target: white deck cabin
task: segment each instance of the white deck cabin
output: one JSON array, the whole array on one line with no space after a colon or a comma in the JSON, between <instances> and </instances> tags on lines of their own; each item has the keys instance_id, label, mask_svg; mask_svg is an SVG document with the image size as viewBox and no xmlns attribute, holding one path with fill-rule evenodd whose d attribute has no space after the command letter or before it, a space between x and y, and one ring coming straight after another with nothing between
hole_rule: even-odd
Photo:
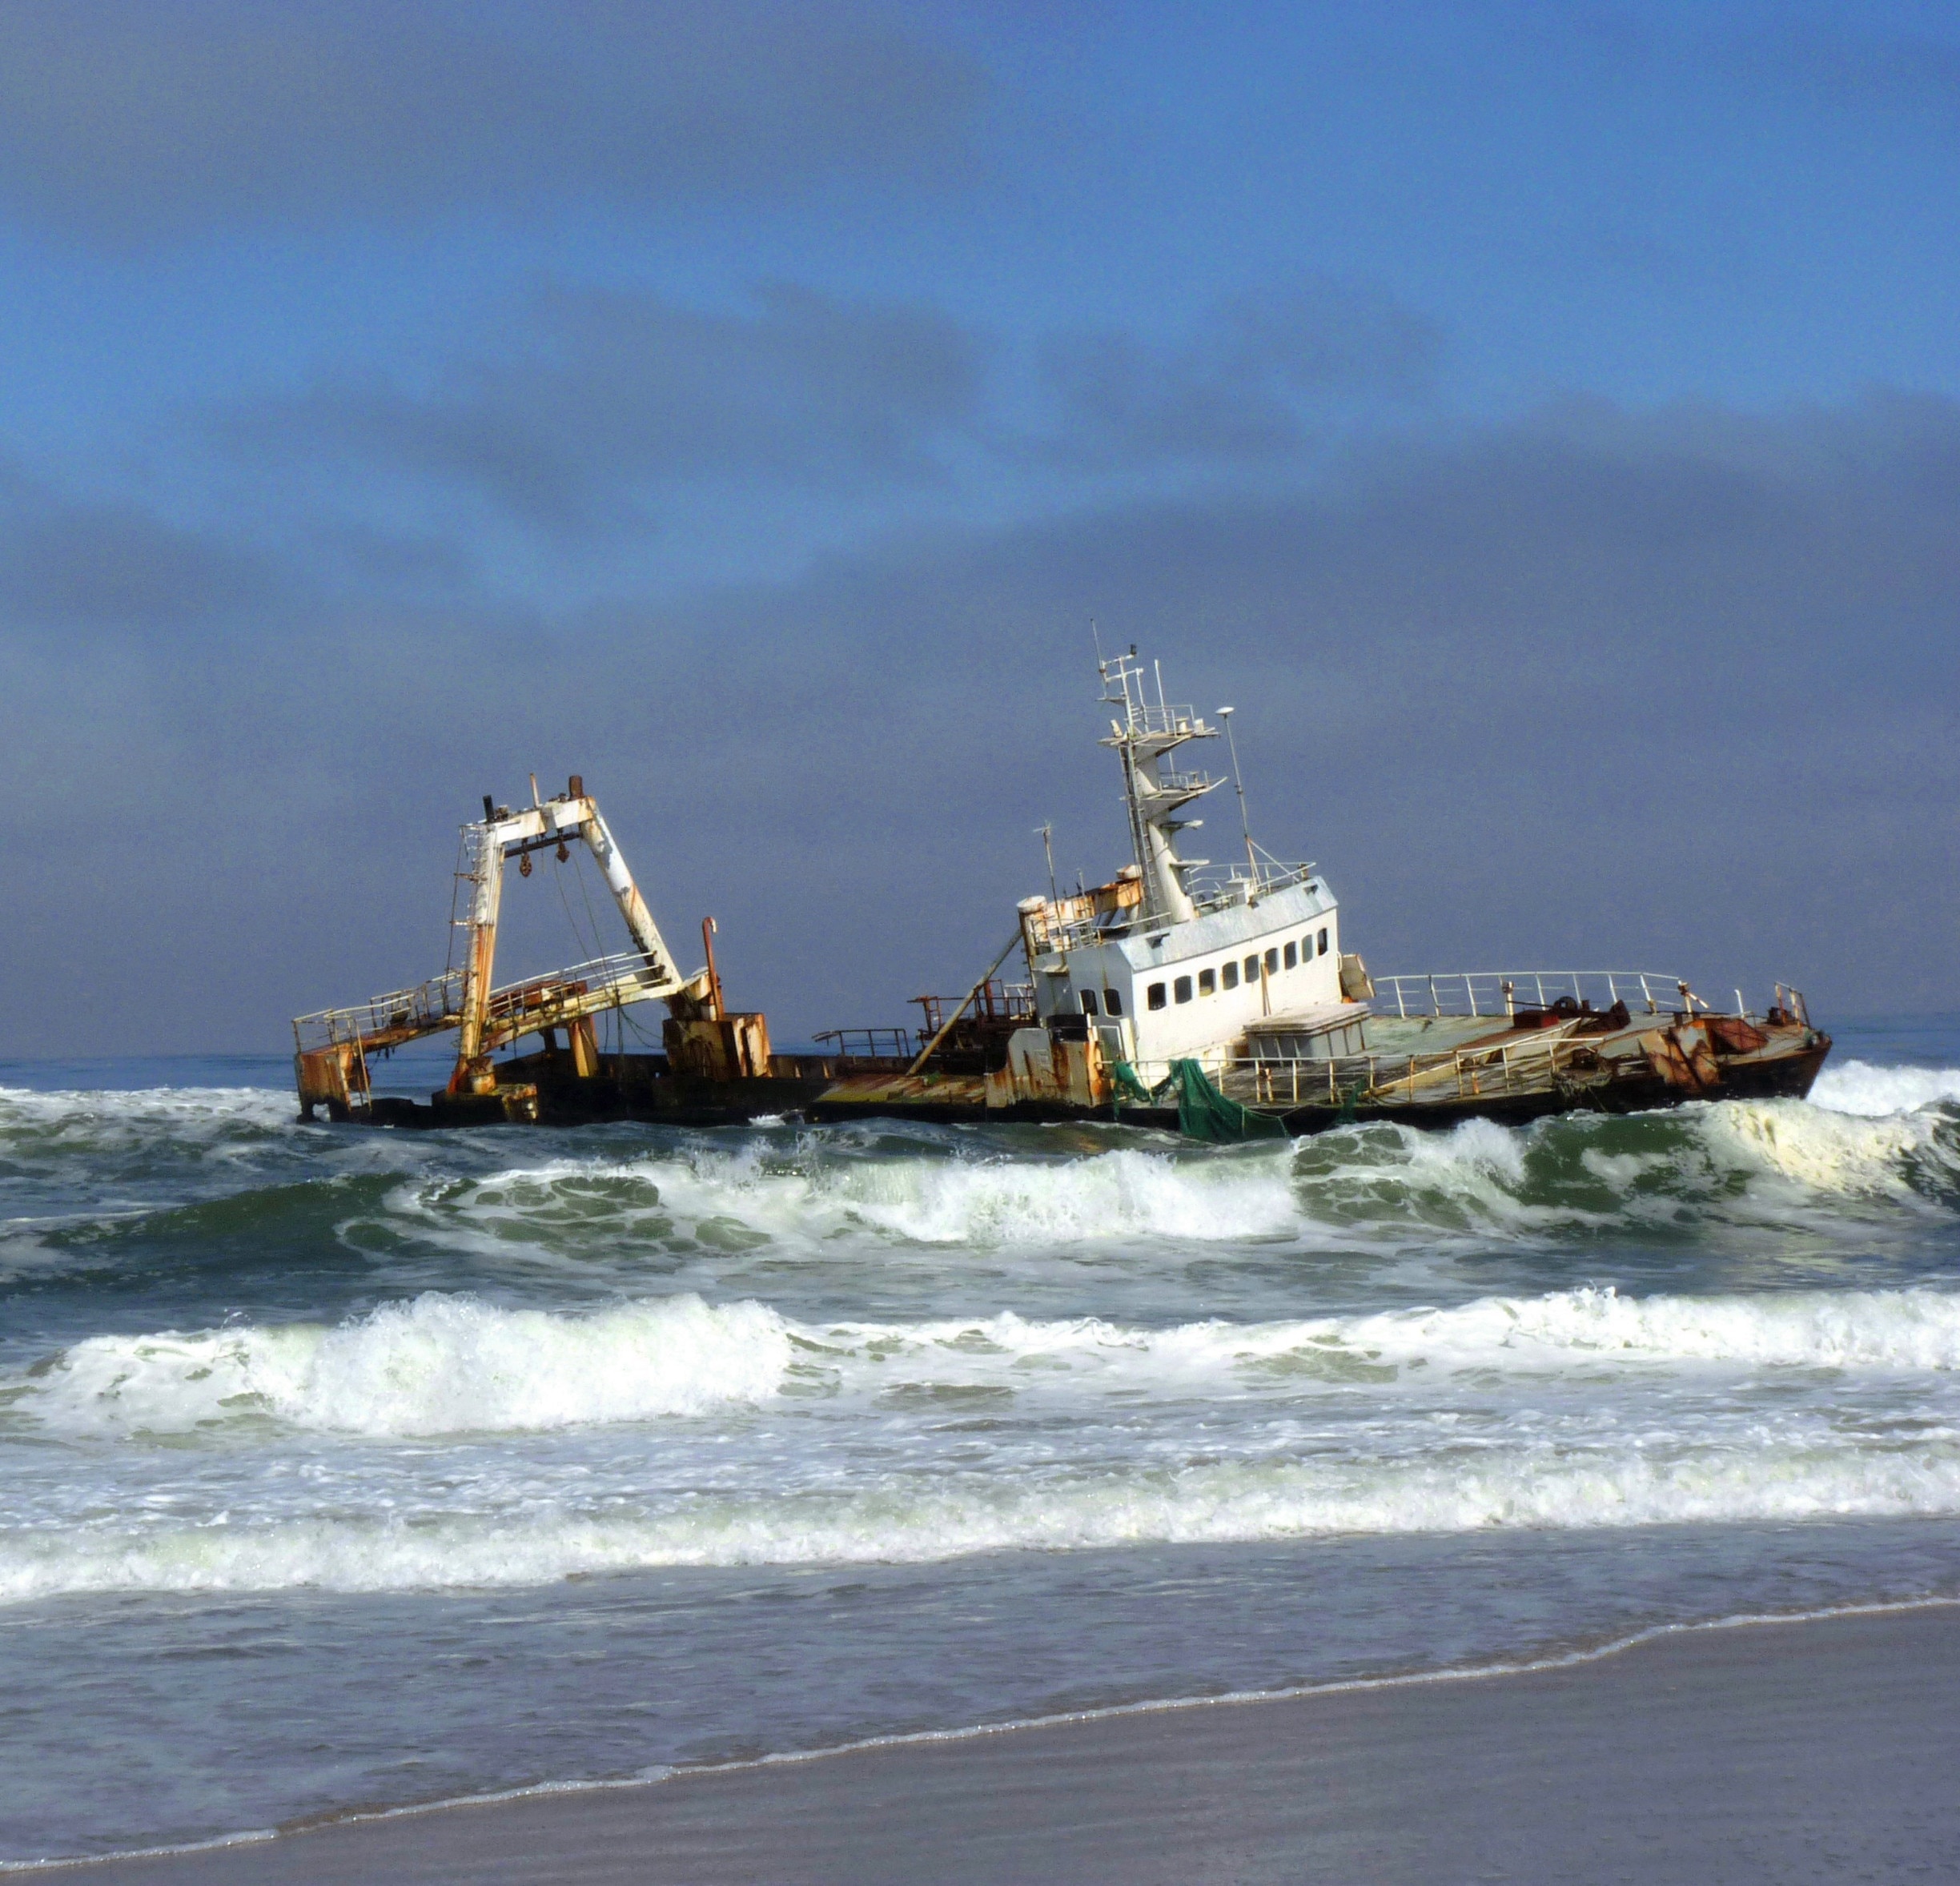
<instances>
[{"instance_id":1,"label":"white deck cabin","mask_svg":"<svg viewBox=\"0 0 1960 1886\"><path fill-rule=\"evenodd\" d=\"M1145 698L1143 672L1132 654L1102 664L1108 703L1120 710L1104 740L1121 758L1135 861L1110 883L1070 897L1028 897L1018 906L1037 1013L1043 1026L1081 1015L1107 1055L1145 1070L1184 1057L1215 1065L1243 1047L1247 1027L1277 1017L1321 1017L1344 1001L1337 900L1312 866L1288 866L1265 857L1246 835L1245 861L1222 875L1203 876L1209 861L1179 854L1178 833L1203 823L1185 809L1225 781L1175 768L1171 756L1188 741L1216 738L1223 729L1163 699L1159 670L1155 704Z\"/></svg>"}]
</instances>

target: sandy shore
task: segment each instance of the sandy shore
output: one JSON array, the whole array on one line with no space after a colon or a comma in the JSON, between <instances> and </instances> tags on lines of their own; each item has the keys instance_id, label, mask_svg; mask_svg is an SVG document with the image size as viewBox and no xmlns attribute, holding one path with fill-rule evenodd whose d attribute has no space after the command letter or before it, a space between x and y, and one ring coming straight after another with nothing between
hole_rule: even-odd
<instances>
[{"instance_id":1,"label":"sandy shore","mask_svg":"<svg viewBox=\"0 0 1960 1886\"><path fill-rule=\"evenodd\" d=\"M552 1795L319 1828L255 1844L28 1875L109 1886L231 1886L233 1882L602 1882L1162 1881L1677 1881L1689 1883L1960 1878L1960 1607L1936 1608L1673 1634L1591 1662L1539 1671L1136 1714L677 1777L647 1787Z\"/></svg>"}]
</instances>

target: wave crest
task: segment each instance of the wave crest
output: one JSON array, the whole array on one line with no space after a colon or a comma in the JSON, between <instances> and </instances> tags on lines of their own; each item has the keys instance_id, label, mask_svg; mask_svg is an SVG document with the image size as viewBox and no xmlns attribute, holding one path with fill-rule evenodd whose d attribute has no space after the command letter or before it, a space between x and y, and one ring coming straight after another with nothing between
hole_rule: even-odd
<instances>
[{"instance_id":1,"label":"wave crest","mask_svg":"<svg viewBox=\"0 0 1960 1886\"><path fill-rule=\"evenodd\" d=\"M1153 1329L1091 1318L1033 1320L1013 1314L914 1322L797 1322L754 1301L713 1306L691 1294L576 1315L500 1308L468 1298L428 1294L331 1329L308 1325L88 1338L17 1379L9 1390L16 1411L55 1433L188 1433L241 1420L273 1420L299 1430L381 1439L555 1429L702 1415L769 1403L793 1382L849 1396L987 1389L1031 1406L1171 1392L1196 1382L1289 1398L1364 1383L1374 1392L1471 1371L1540 1374L1604 1366L1949 1370L1960 1369L1960 1296L1930 1289L1627 1298L1609 1287L1477 1300L1456 1306L1255 1323L1210 1320Z\"/></svg>"},{"instance_id":2,"label":"wave crest","mask_svg":"<svg viewBox=\"0 0 1960 1886\"><path fill-rule=\"evenodd\" d=\"M18 1406L52 1430L179 1433L243 1418L270 1417L297 1428L380 1437L552 1428L699 1413L765 1399L777 1390L792 1356L783 1319L754 1302L713 1308L692 1295L572 1316L496 1307L470 1298L430 1293L339 1326L239 1327L195 1334L93 1338L72 1346L28 1380Z\"/></svg>"},{"instance_id":3,"label":"wave crest","mask_svg":"<svg viewBox=\"0 0 1960 1886\"><path fill-rule=\"evenodd\" d=\"M1829 1111L1871 1117L1902 1114L1940 1103L1960 1103L1960 1069L1913 1065L1883 1065L1850 1059L1827 1065L1820 1074L1809 1097L1811 1105Z\"/></svg>"},{"instance_id":4,"label":"wave crest","mask_svg":"<svg viewBox=\"0 0 1960 1886\"><path fill-rule=\"evenodd\" d=\"M414 1522L316 1518L271 1523L0 1538L0 1602L74 1591L266 1590L308 1585L344 1591L538 1584L568 1577L676 1567L927 1562L992 1550L1070 1551L1150 1543L1233 1543L1340 1534L1460 1533L1516 1527L1564 1529L1960 1514L1960 1446L1950 1438L1886 1451L1777 1446L1745 1450L1684 1449L1664 1457L1631 1441L1613 1449L1516 1451L1445 1463L1279 1461L1014 1481L938 1476L865 1491L745 1499L712 1495L662 1515L532 1516L501 1521L446 1515Z\"/></svg>"}]
</instances>

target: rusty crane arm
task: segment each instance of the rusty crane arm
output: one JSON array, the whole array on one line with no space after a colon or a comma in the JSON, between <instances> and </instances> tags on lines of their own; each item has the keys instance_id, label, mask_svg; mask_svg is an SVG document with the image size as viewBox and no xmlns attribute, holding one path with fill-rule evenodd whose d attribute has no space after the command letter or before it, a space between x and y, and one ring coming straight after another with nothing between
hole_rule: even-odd
<instances>
[{"instance_id":1,"label":"rusty crane arm","mask_svg":"<svg viewBox=\"0 0 1960 1886\"><path fill-rule=\"evenodd\" d=\"M490 1092L496 1086L492 1052L523 1034L572 1025L598 1012L658 997L677 1011L689 1012L701 997L704 977L683 978L596 805L575 774L562 794L533 804L514 811L484 799L485 817L464 828L468 913L457 924L467 932L461 966L426 983L346 1009L323 1010L295 1021L299 1096L308 1109L314 1100L343 1102L368 1088L367 1055L452 1029L458 1033L456 1064L448 1085L451 1093ZM572 841L585 844L598 862L633 940L633 950L500 988L492 981L505 864L537 849L564 849Z\"/></svg>"},{"instance_id":2,"label":"rusty crane arm","mask_svg":"<svg viewBox=\"0 0 1960 1886\"><path fill-rule=\"evenodd\" d=\"M582 778L573 775L566 793L515 812L486 803L486 817L467 830L472 898L464 957L457 1060L449 1091L488 1091L495 1083L491 1068L492 978L504 865L508 858L576 840L586 845L598 862L647 972L634 998L681 993L684 981L598 807L584 792Z\"/></svg>"}]
</instances>

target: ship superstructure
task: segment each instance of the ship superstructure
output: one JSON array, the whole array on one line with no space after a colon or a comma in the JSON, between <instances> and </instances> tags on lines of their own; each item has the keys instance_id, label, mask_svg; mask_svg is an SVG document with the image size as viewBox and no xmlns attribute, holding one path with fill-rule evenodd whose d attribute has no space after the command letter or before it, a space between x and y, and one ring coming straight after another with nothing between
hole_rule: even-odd
<instances>
[{"instance_id":1,"label":"ship superstructure","mask_svg":"<svg viewBox=\"0 0 1960 1886\"><path fill-rule=\"evenodd\" d=\"M1338 1012L1343 1001L1337 900L1311 865L1284 865L1264 855L1246 833L1243 861L1219 872L1209 860L1182 855L1179 834L1203 825L1190 811L1226 781L1189 766L1187 749L1222 734L1190 707L1166 701L1159 665L1147 675L1134 652L1099 664L1111 716L1102 743L1119 756L1133 860L1110 882L1071 896L1025 898L1018 908L1036 1014L1043 1025L1080 1015L1111 1057L1137 1066L1188 1058L1219 1064L1251 1025L1283 1015L1309 1027ZM1363 976L1358 962L1348 965L1349 985L1359 993Z\"/></svg>"}]
</instances>

